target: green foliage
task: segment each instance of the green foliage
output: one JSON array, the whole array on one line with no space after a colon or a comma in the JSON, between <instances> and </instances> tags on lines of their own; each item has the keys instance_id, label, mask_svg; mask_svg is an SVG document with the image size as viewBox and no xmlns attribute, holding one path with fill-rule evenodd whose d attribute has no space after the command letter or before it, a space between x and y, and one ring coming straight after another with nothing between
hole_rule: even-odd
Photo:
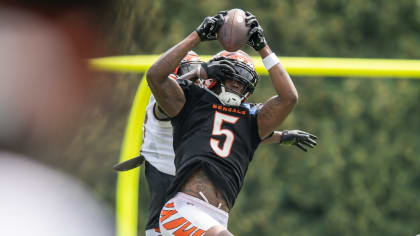
<instances>
[{"instance_id":1,"label":"green foliage","mask_svg":"<svg viewBox=\"0 0 420 236\"><path fill-rule=\"evenodd\" d=\"M418 106L420 81L398 80L368 80L332 78L320 79L294 78L300 93L300 102L282 128L298 128L312 132L320 138L318 147L305 154L296 148L286 148L276 145L261 146L251 166L246 180L246 184L232 213L231 229L239 235L252 235L256 233L268 235L414 235L419 232L420 202L419 173L420 161L415 154L420 150L418 133L420 126L415 114L420 111Z\"/></svg>"},{"instance_id":2,"label":"green foliage","mask_svg":"<svg viewBox=\"0 0 420 236\"><path fill-rule=\"evenodd\" d=\"M274 144L260 147L249 169L244 187L230 216L229 227L237 235L382 235L414 235L420 232L420 158L420 121L420 80L374 80L347 78L293 78L299 93L299 103L280 129L299 129L311 132L319 137L319 146L305 154L294 147L287 148ZM186 1L166 0L143 1L121 0L115 10L114 24L109 27L110 44L117 50L114 54L134 54L161 53L182 39L196 28L205 16L216 14L219 10L238 8L250 11L256 15L265 31L269 45L280 56L352 57L375 58L420 58L420 0L389 1L385 0L296 0L224 1L218 0ZM95 109L91 115L93 122L85 127L63 155L68 156L65 168L84 179L103 197L112 205L115 186L115 175L111 170L112 164L116 163L128 113L138 82L137 76L124 77L104 82L114 90L108 94L107 105ZM264 77L253 95L251 101L264 101L274 93L269 78ZM141 179L141 217L140 227L144 228L148 199L146 182ZM196 50L199 54L214 54L222 49L216 41L200 44ZM249 47L246 52L256 55Z\"/></svg>"}]
</instances>

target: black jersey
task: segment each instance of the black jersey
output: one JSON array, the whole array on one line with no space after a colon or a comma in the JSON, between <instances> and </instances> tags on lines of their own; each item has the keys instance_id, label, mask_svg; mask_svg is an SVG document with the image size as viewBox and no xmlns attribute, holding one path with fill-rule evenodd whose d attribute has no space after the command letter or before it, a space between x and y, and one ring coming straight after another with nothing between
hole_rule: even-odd
<instances>
[{"instance_id":1,"label":"black jersey","mask_svg":"<svg viewBox=\"0 0 420 236\"><path fill-rule=\"evenodd\" d=\"M257 121L257 117L258 109L252 109L247 103L240 106L224 106L216 96L206 89L199 87L187 80L177 80L183 90L186 98L186 102L178 115L171 119L173 127L173 143L175 155L176 176L168 193L168 199L172 197L175 193L179 191L182 185L192 173L193 168L201 168L204 170L215 186L221 190L227 202L229 209L232 208L241 188L250 162L261 140L258 134Z\"/></svg>"}]
</instances>

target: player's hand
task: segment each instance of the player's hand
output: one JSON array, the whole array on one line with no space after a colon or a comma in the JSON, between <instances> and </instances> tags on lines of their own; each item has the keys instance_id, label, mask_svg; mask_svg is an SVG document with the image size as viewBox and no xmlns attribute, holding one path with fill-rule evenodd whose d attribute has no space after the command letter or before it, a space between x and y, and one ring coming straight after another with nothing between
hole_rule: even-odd
<instances>
[{"instance_id":1,"label":"player's hand","mask_svg":"<svg viewBox=\"0 0 420 236\"><path fill-rule=\"evenodd\" d=\"M213 61L209 63L203 63L202 62L201 67L205 72L207 74L207 78L204 79L215 79L219 81L223 81L225 79L232 79L234 74L236 73L233 63L227 60L216 60L218 61Z\"/></svg>"},{"instance_id":2,"label":"player's hand","mask_svg":"<svg viewBox=\"0 0 420 236\"><path fill-rule=\"evenodd\" d=\"M307 153L307 149L305 149L305 146L312 148L314 148L317 144L316 140L318 139L316 136L306 132L298 130L286 130L282 132L280 144L287 145L295 145Z\"/></svg>"},{"instance_id":3,"label":"player's hand","mask_svg":"<svg viewBox=\"0 0 420 236\"><path fill-rule=\"evenodd\" d=\"M216 40L217 38L217 33L221 26L223 25L224 21L224 16L228 15L227 14L227 11L220 11L217 15L210 17L206 17L200 25L196 30L201 40L201 41Z\"/></svg>"},{"instance_id":4,"label":"player's hand","mask_svg":"<svg viewBox=\"0 0 420 236\"><path fill-rule=\"evenodd\" d=\"M245 21L246 25L250 27L250 31L248 33L248 40L247 44L253 48L257 51L261 50L263 48L267 45L264 35L262 27L260 26L255 16L249 12L247 10Z\"/></svg>"}]
</instances>

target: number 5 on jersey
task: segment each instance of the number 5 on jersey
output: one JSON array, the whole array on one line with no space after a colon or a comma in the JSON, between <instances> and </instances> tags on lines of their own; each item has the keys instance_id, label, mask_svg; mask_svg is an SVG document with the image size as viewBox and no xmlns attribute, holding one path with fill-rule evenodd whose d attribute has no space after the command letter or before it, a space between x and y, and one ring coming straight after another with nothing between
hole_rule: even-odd
<instances>
[{"instance_id":1,"label":"number 5 on jersey","mask_svg":"<svg viewBox=\"0 0 420 236\"><path fill-rule=\"evenodd\" d=\"M233 142L234 142L235 137L234 133L230 130L226 129L222 129L222 126L223 122L234 124L239 120L239 117L237 117L218 112L216 111L215 113L212 134L214 136L223 135L225 136L225 140L223 144L222 144L220 149L220 141L216 139L212 138L210 140L210 145L213 151L219 156L223 158L226 158L230 154Z\"/></svg>"}]
</instances>

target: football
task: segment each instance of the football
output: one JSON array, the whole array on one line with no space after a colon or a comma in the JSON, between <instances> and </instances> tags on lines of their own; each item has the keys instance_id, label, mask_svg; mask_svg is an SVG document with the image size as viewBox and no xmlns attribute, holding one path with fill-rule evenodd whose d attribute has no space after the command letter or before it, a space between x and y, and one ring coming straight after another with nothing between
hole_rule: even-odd
<instances>
[{"instance_id":1,"label":"football","mask_svg":"<svg viewBox=\"0 0 420 236\"><path fill-rule=\"evenodd\" d=\"M218 35L218 39L223 48L228 51L235 51L243 47L247 43L248 39L248 33L250 28L246 26L245 21L246 16L244 11L240 9L232 9L228 11L227 16L224 16L224 22L219 30Z\"/></svg>"}]
</instances>

